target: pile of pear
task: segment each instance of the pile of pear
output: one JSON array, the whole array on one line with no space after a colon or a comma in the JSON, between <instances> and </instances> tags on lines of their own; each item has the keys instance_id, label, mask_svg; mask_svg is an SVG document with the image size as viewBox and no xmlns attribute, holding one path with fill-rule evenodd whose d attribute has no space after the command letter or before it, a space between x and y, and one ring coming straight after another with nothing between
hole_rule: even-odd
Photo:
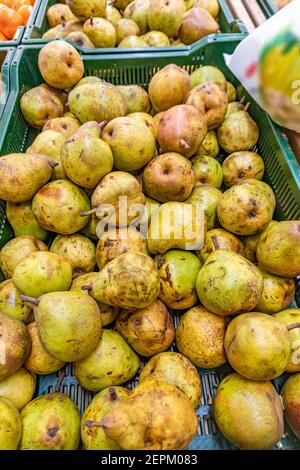
<instances>
[{"instance_id":1,"label":"pile of pear","mask_svg":"<svg viewBox=\"0 0 300 470\"><path fill-rule=\"evenodd\" d=\"M172 63L153 74L147 91L137 85L116 86L96 77L83 77L84 65L77 51L66 42L55 41L43 46L39 56L39 69L45 83L25 92L20 101L24 120L40 132L25 153L5 155L0 158L0 198L6 202L6 214L15 236L1 248L0 266L5 279L0 285L0 449L78 449L81 440L86 449L178 450L187 448L197 432L198 422L195 410L203 401L200 369L214 370L228 362L235 372L221 380L213 402L212 415L219 429L230 442L242 449L269 449L276 445L284 433L284 415L279 395L271 382L285 372L292 374L285 384L282 393L286 418L295 434L300 438L300 327L300 309L288 308L295 294L295 278L300 275L300 221L275 221L276 198L271 188L264 180L264 158L252 149L259 140L259 128L221 71L209 65L198 68L191 75ZM58 389L67 363L73 363L77 383L95 395L81 418L75 402L59 391L34 398L38 376L59 373ZM185 237L174 236L178 227ZM128 204L118 206L123 196Z\"/></svg>"},{"instance_id":2,"label":"pile of pear","mask_svg":"<svg viewBox=\"0 0 300 470\"><path fill-rule=\"evenodd\" d=\"M63 38L74 44L87 49L94 48L131 48L183 46L191 44L208 35L217 33L220 29L217 21L220 8L217 0L83 0L69 0L65 2L53 4L47 11L47 20L49 27L42 37L44 39L54 39Z\"/></svg>"}]
</instances>

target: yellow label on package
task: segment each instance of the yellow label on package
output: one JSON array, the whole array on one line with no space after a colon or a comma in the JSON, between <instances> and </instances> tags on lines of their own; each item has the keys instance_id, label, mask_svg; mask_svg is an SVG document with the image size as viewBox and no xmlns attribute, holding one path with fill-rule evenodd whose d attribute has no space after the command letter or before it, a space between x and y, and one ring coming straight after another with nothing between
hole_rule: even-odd
<instances>
[{"instance_id":1,"label":"yellow label on package","mask_svg":"<svg viewBox=\"0 0 300 470\"><path fill-rule=\"evenodd\" d=\"M272 118L277 123L292 130L300 132L300 0L293 0L292 2L267 21L260 26L239 44L232 56L227 56L226 61L228 66L255 100Z\"/></svg>"}]
</instances>

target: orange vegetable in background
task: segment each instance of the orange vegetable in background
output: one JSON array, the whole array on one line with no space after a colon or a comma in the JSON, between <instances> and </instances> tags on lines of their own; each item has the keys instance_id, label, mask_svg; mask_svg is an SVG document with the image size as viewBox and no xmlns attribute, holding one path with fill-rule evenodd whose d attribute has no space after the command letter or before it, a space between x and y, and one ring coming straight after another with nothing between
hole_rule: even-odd
<instances>
[{"instance_id":1,"label":"orange vegetable in background","mask_svg":"<svg viewBox=\"0 0 300 470\"><path fill-rule=\"evenodd\" d=\"M17 11L21 6L26 5L31 5L30 0L12 0L10 8L11 8ZM0 0L0 3L2 3L2 0Z\"/></svg>"},{"instance_id":2,"label":"orange vegetable in background","mask_svg":"<svg viewBox=\"0 0 300 470\"><path fill-rule=\"evenodd\" d=\"M30 16L33 7L30 5L22 5L17 11L19 15L23 18L23 24L26 24Z\"/></svg>"},{"instance_id":3,"label":"orange vegetable in background","mask_svg":"<svg viewBox=\"0 0 300 470\"><path fill-rule=\"evenodd\" d=\"M11 4L13 0L1 0L0 3L7 6L11 8Z\"/></svg>"},{"instance_id":4,"label":"orange vegetable in background","mask_svg":"<svg viewBox=\"0 0 300 470\"><path fill-rule=\"evenodd\" d=\"M0 32L0 41L7 41L8 39L4 34Z\"/></svg>"},{"instance_id":5,"label":"orange vegetable in background","mask_svg":"<svg viewBox=\"0 0 300 470\"><path fill-rule=\"evenodd\" d=\"M12 39L14 36L16 31L19 26L23 25L23 19L21 15L17 12L12 9L0 4L0 29L1 33L5 35L8 39Z\"/></svg>"}]
</instances>

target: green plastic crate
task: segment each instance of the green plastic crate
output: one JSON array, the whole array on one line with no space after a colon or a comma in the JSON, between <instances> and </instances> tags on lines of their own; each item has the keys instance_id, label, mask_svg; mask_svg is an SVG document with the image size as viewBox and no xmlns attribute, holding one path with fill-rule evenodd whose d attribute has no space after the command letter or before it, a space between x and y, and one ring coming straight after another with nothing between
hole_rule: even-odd
<instances>
[{"instance_id":1,"label":"green plastic crate","mask_svg":"<svg viewBox=\"0 0 300 470\"><path fill-rule=\"evenodd\" d=\"M271 0L257 0L262 10L266 16L268 18L269 18L279 11L275 3Z\"/></svg>"},{"instance_id":2,"label":"green plastic crate","mask_svg":"<svg viewBox=\"0 0 300 470\"><path fill-rule=\"evenodd\" d=\"M264 112L257 106L229 71L224 61L223 54L233 52L239 41L235 35L217 39L207 38L205 45L192 48L192 52L182 52L159 54L125 54L121 56L116 54L108 55L83 55L86 75L95 75L115 84L137 84L146 88L152 76L161 68L170 63L175 63L190 72L205 64L216 65L226 74L227 78L237 85L240 96L245 95L250 104L250 112L258 123L262 134L258 144L258 150L263 157L266 165L266 179L276 192L278 204L277 218L282 219L293 219L300 218L300 198L299 183L296 162L287 142L283 140L281 134ZM12 90L3 118L0 123L0 156L7 153L24 151L31 144L38 132L27 125L22 116L19 106L19 100L25 90L40 84L42 80L37 68L37 59L41 46L19 46L11 68ZM203 449L234 449L219 432L211 416L211 405L219 382L231 369L226 365L217 369L199 369L204 394L197 410L198 422L198 432L189 447L190 450ZM55 391L59 380L58 390L65 393L72 398L82 413L92 397L91 392L83 390L76 381L72 364L67 364L65 371L65 377L60 381L57 373L39 377L37 389L38 395ZM0 249L13 234L5 218L4 204L0 204ZM288 429L286 435L277 447L285 449L300 449L300 443ZM280 389L283 378L274 384ZM176 326L179 317L175 311L174 320ZM135 385L136 381L132 380L127 386Z\"/></svg>"},{"instance_id":3,"label":"green plastic crate","mask_svg":"<svg viewBox=\"0 0 300 470\"><path fill-rule=\"evenodd\" d=\"M30 45L37 44L45 44L51 40L42 39L42 36L50 27L48 23L46 14L48 9L54 4L58 3L58 0L41 0L40 6L36 18L28 23L22 40L22 44ZM226 0L219 0L220 7L219 22L222 33L247 33L247 29L241 21L234 18L231 11L226 2ZM191 46L177 47L176 46L159 48L155 47L130 49L126 48L117 48L117 52L121 54L141 52L147 52L147 53L183 50L191 50ZM79 51L89 54L110 53L114 52L116 48L102 48L88 49L79 46L77 47ZM195 43L200 45L205 43L205 38ZM218 37L220 34L212 35Z\"/></svg>"},{"instance_id":4,"label":"green plastic crate","mask_svg":"<svg viewBox=\"0 0 300 470\"><path fill-rule=\"evenodd\" d=\"M4 47L17 47L21 42L22 37L25 30L25 26L19 26L17 30L13 39L6 41L0 41L0 46L2 49L2 45Z\"/></svg>"},{"instance_id":5,"label":"green plastic crate","mask_svg":"<svg viewBox=\"0 0 300 470\"><path fill-rule=\"evenodd\" d=\"M0 119L1 117L8 99L10 91L10 65L13 59L14 55L16 49L12 47L0 47L0 68L2 76L2 91L0 95Z\"/></svg>"}]
</instances>

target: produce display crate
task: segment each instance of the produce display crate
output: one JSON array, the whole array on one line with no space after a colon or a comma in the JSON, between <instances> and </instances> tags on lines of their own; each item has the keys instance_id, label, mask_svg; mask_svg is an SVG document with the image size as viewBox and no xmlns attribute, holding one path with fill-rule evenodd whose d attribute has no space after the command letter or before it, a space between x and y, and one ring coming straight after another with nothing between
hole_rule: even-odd
<instances>
[{"instance_id":1,"label":"produce display crate","mask_svg":"<svg viewBox=\"0 0 300 470\"><path fill-rule=\"evenodd\" d=\"M274 14L278 12L278 9L274 1L272 0L257 0L261 8L265 14L268 18L274 15Z\"/></svg>"},{"instance_id":2,"label":"produce display crate","mask_svg":"<svg viewBox=\"0 0 300 470\"><path fill-rule=\"evenodd\" d=\"M41 0L41 1L38 13L34 21L30 21L27 26L21 43L26 45L33 44L44 44L50 41L49 39L42 39L42 35L50 28L48 23L46 14L48 9L54 4L58 3L58 0ZM243 23L239 20L235 19L225 0L219 0L220 7L219 22L222 33L238 33L243 34L247 33L247 30ZM135 52L145 52L150 53L158 51L167 52L165 51L191 50L192 46L177 47L173 46L160 48L155 47L130 49L126 48L102 48L88 49L79 46L77 48L80 52L89 54L112 53L117 50L119 54L123 54ZM195 43L200 45L205 43L205 38ZM219 34L211 36L219 37Z\"/></svg>"},{"instance_id":3,"label":"produce display crate","mask_svg":"<svg viewBox=\"0 0 300 470\"><path fill-rule=\"evenodd\" d=\"M223 54L233 52L239 41L234 34L216 38L207 38L203 47L193 47L191 52L182 51L175 54L170 52L150 55L146 53L138 54L84 55L85 74L97 76L115 84L137 84L146 88L152 76L161 68L170 63L174 63L190 72L206 64L218 66L238 88L239 97L244 96L250 103L249 111L260 127L261 135L256 149L264 158L266 169L266 180L272 187L276 193L278 209L275 219L300 219L300 181L298 167L287 141L283 140L281 133L265 113L256 104L242 87L225 65ZM39 131L28 126L22 116L19 105L20 98L26 90L41 83L42 79L37 67L37 59L41 46L20 46L17 50L11 69L12 91L0 127L0 155L13 152L23 152L32 142ZM219 382L231 369L226 365L217 369L200 369L203 392L203 397L197 411L199 424L197 434L188 448L192 450L201 449L234 449L219 432L211 417L211 405ZM39 395L57 390L65 393L72 398L82 412L92 398L92 394L82 389L74 377L73 367L70 363L65 369L64 374L60 373L39 377L37 391ZM11 228L5 219L4 204L0 209L0 249L13 234ZM276 447L280 449L300 449L300 442L288 429L286 434ZM275 381L276 387L280 390L284 377ZM173 312L175 326L178 322L179 314ZM132 386L134 381L125 385Z\"/></svg>"},{"instance_id":4,"label":"produce display crate","mask_svg":"<svg viewBox=\"0 0 300 470\"><path fill-rule=\"evenodd\" d=\"M2 45L4 47L17 47L21 42L21 40L25 31L25 26L19 26L17 30L13 39L6 41L0 41L0 46L2 49Z\"/></svg>"},{"instance_id":5,"label":"produce display crate","mask_svg":"<svg viewBox=\"0 0 300 470\"><path fill-rule=\"evenodd\" d=\"M4 109L4 108L8 100L9 95L10 91L10 65L13 59L14 55L16 49L12 47L0 47L0 61L1 81L0 106L0 120Z\"/></svg>"}]
</instances>

